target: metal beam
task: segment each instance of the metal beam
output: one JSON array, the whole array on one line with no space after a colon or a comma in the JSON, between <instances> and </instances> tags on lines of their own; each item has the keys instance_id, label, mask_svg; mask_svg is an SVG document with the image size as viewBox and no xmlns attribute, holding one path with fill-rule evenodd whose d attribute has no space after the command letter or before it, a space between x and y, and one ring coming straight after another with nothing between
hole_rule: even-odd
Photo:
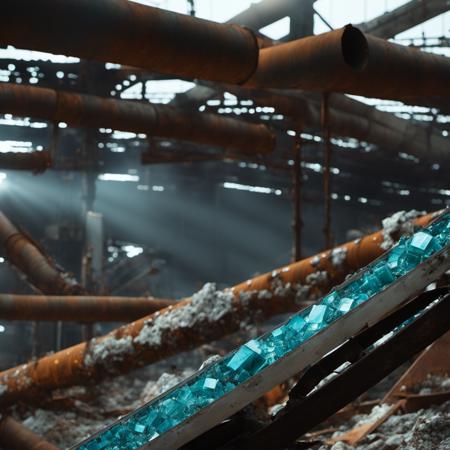
<instances>
[{"instance_id":1,"label":"metal beam","mask_svg":"<svg viewBox=\"0 0 450 450\"><path fill-rule=\"evenodd\" d=\"M283 412L271 424L247 438L234 445L225 446L223 450L241 450L251 448L257 448L263 450L273 450L285 448L292 442L355 399L398 367L441 336L450 328L450 298L448 294L441 297L437 296L435 304L385 343L368 349L364 353L364 347L360 347L360 352L356 357L357 361L342 373L321 388L302 399L294 399Z\"/></svg>"},{"instance_id":2,"label":"metal beam","mask_svg":"<svg viewBox=\"0 0 450 450\"><path fill-rule=\"evenodd\" d=\"M364 32L382 38L387 39L392 38L398 34L450 10L450 0L413 0L370 21L356 25Z\"/></svg>"}]
</instances>

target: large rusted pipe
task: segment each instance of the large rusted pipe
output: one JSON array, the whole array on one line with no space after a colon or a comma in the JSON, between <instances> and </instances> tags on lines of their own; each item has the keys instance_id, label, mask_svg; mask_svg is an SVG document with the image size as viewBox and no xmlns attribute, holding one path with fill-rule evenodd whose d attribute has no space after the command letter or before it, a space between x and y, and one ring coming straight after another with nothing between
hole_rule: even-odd
<instances>
[{"instance_id":1,"label":"large rusted pipe","mask_svg":"<svg viewBox=\"0 0 450 450\"><path fill-rule=\"evenodd\" d=\"M349 25L344 28L319 35L303 38L287 43L261 49L258 67L246 84L250 87L279 88L296 88L315 91L341 92L381 98L395 98L421 95L426 96L440 95L450 97L450 58L435 55L388 42L381 39L364 34L356 28Z\"/></svg>"},{"instance_id":2,"label":"large rusted pipe","mask_svg":"<svg viewBox=\"0 0 450 450\"><path fill-rule=\"evenodd\" d=\"M66 0L62 1L48 0L3 0L0 31L0 42L22 48L29 48L59 54L68 54L82 58L131 65L155 72L234 83L244 82L252 73L258 61L258 45L252 31L236 25L216 23L139 4L125 0Z\"/></svg>"},{"instance_id":3,"label":"large rusted pipe","mask_svg":"<svg viewBox=\"0 0 450 450\"><path fill-rule=\"evenodd\" d=\"M391 236L380 230L375 233L247 281L224 291L217 291L213 285L207 285L199 292L173 306L119 328L104 336L69 348L24 365L0 373L0 406L4 406L21 399L36 397L56 388L88 383L110 375L125 373L134 368L155 362L167 357L193 348L239 330L243 323L254 317L262 318L297 310L305 300L319 296L331 286L343 280L346 274L366 265L380 255L393 243ZM430 214L417 219L414 223L421 226L426 225L436 214Z\"/></svg>"},{"instance_id":4,"label":"large rusted pipe","mask_svg":"<svg viewBox=\"0 0 450 450\"><path fill-rule=\"evenodd\" d=\"M101 322L128 322L145 316L177 303L170 300L149 297L119 297L97 296L50 296L28 295L0 294L0 319L11 320L56 321Z\"/></svg>"},{"instance_id":5,"label":"large rusted pipe","mask_svg":"<svg viewBox=\"0 0 450 450\"><path fill-rule=\"evenodd\" d=\"M49 151L35 151L28 153L24 153L12 152L0 153L0 169L9 170L18 170L25 171L42 172L51 166L51 157Z\"/></svg>"},{"instance_id":6,"label":"large rusted pipe","mask_svg":"<svg viewBox=\"0 0 450 450\"><path fill-rule=\"evenodd\" d=\"M7 416L0 419L0 445L6 450L58 450L58 448L45 440L9 416Z\"/></svg>"},{"instance_id":7,"label":"large rusted pipe","mask_svg":"<svg viewBox=\"0 0 450 450\"><path fill-rule=\"evenodd\" d=\"M259 50L257 40L251 31L239 26L215 23L138 4L124 0L100 0L93 2L86 0L3 0L0 26L0 43L35 49L136 66L156 72L259 87L294 87L303 89L347 93L388 98L415 96L450 95L450 59L396 45L368 35L351 26L320 35L305 38Z\"/></svg>"},{"instance_id":8,"label":"large rusted pipe","mask_svg":"<svg viewBox=\"0 0 450 450\"><path fill-rule=\"evenodd\" d=\"M0 213L0 247L4 249L8 261L23 273L26 277L29 283L41 292L46 294L73 295L80 294L84 292L83 288L55 265L49 257L45 256L34 242L14 225L10 221L1 211Z\"/></svg>"},{"instance_id":9,"label":"large rusted pipe","mask_svg":"<svg viewBox=\"0 0 450 450\"><path fill-rule=\"evenodd\" d=\"M34 117L55 122L64 122L73 126L104 128L141 133L147 133L153 136L186 140L252 153L267 153L273 151L275 144L275 137L266 125L256 124L212 114L178 110L168 106L102 98L97 96L77 94L38 87L9 84L0 84L0 112Z\"/></svg>"}]
</instances>

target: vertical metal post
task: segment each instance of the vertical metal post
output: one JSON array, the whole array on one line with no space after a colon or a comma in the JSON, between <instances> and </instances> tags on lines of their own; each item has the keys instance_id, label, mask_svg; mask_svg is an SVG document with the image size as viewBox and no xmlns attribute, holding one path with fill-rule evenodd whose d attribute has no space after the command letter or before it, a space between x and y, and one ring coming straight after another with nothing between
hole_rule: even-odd
<instances>
[{"instance_id":1,"label":"vertical metal post","mask_svg":"<svg viewBox=\"0 0 450 450\"><path fill-rule=\"evenodd\" d=\"M62 339L63 329L63 325L62 321L58 321L56 325L56 351L60 351L62 348Z\"/></svg>"},{"instance_id":2,"label":"vertical metal post","mask_svg":"<svg viewBox=\"0 0 450 450\"><path fill-rule=\"evenodd\" d=\"M324 203L324 226L323 231L324 235L325 249L332 248L331 220L331 185L330 181L331 175L331 134L329 124L329 93L324 93L322 97L321 110L321 124L323 136L324 161L323 168Z\"/></svg>"},{"instance_id":3,"label":"vertical metal post","mask_svg":"<svg viewBox=\"0 0 450 450\"><path fill-rule=\"evenodd\" d=\"M297 261L301 259L301 232L303 223L301 217L301 195L302 197L301 189L302 185L301 148L301 137L299 131L295 136L293 144L293 159L294 163L293 168L293 220L292 224L293 232L293 262Z\"/></svg>"},{"instance_id":4,"label":"vertical metal post","mask_svg":"<svg viewBox=\"0 0 450 450\"><path fill-rule=\"evenodd\" d=\"M37 321L33 321L32 323L31 321L31 358L34 359L38 357L38 353L39 333L39 324Z\"/></svg>"}]
</instances>

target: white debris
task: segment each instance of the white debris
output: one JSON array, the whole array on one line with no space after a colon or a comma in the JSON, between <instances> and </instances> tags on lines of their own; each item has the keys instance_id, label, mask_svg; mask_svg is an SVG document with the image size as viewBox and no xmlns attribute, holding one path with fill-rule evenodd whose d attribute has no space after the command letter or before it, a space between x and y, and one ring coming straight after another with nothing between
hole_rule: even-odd
<instances>
[{"instance_id":1,"label":"white debris","mask_svg":"<svg viewBox=\"0 0 450 450\"><path fill-rule=\"evenodd\" d=\"M364 425L366 424L375 422L380 419L387 413L390 408L390 405L386 404L382 404L380 405L376 405L368 415L363 415L358 422L358 426Z\"/></svg>"},{"instance_id":2,"label":"white debris","mask_svg":"<svg viewBox=\"0 0 450 450\"><path fill-rule=\"evenodd\" d=\"M6 393L8 389L7 385L1 384L0 385L0 396Z\"/></svg>"},{"instance_id":3,"label":"white debris","mask_svg":"<svg viewBox=\"0 0 450 450\"><path fill-rule=\"evenodd\" d=\"M305 280L307 285L312 286L316 286L318 287L326 285L328 282L328 273L325 271L317 271L308 275Z\"/></svg>"},{"instance_id":4,"label":"white debris","mask_svg":"<svg viewBox=\"0 0 450 450\"><path fill-rule=\"evenodd\" d=\"M266 300L272 299L273 295L272 292L266 289L262 290L260 290L257 295L258 299L268 299Z\"/></svg>"},{"instance_id":5,"label":"white debris","mask_svg":"<svg viewBox=\"0 0 450 450\"><path fill-rule=\"evenodd\" d=\"M249 290L251 291L242 291L239 293L239 297L240 301L247 305L255 294L257 292L253 290Z\"/></svg>"},{"instance_id":6,"label":"white debris","mask_svg":"<svg viewBox=\"0 0 450 450\"><path fill-rule=\"evenodd\" d=\"M347 254L347 248L345 247L337 247L331 251L331 262L335 269L341 269L346 260Z\"/></svg>"},{"instance_id":7,"label":"white debris","mask_svg":"<svg viewBox=\"0 0 450 450\"><path fill-rule=\"evenodd\" d=\"M109 336L104 339L94 339L91 343L87 352L84 358L84 363L88 366L96 365L98 364L107 365L111 362L121 360L125 355L130 354L133 349L132 337L128 336L118 339L113 336Z\"/></svg>"},{"instance_id":8,"label":"white debris","mask_svg":"<svg viewBox=\"0 0 450 450\"><path fill-rule=\"evenodd\" d=\"M356 446L352 446L339 442L331 446L323 445L317 450L443 450L450 450L450 401L440 406L434 406L427 409L407 414L392 415L372 433L363 440ZM337 432L332 437L336 437L341 433L375 421L384 415L389 407L388 405L380 405L379 407L375 407L369 415L359 415L355 416Z\"/></svg>"},{"instance_id":9,"label":"white debris","mask_svg":"<svg viewBox=\"0 0 450 450\"><path fill-rule=\"evenodd\" d=\"M148 346L159 345L162 341L163 334L166 334L166 338L170 338L170 331L175 328L192 328L198 326L203 326L208 323L215 323L233 310L233 293L229 290L221 291L216 289L216 283L207 283L201 290L192 296L191 301L184 306L175 309L171 311L160 315L152 320L148 320L144 325L139 334L134 340L135 343Z\"/></svg>"},{"instance_id":10,"label":"white debris","mask_svg":"<svg viewBox=\"0 0 450 450\"><path fill-rule=\"evenodd\" d=\"M400 234L412 233L414 230L414 225L412 221L414 219L425 214L425 211L420 211L412 210L407 212L405 211L400 211L395 213L391 216L386 218L382 220L383 230L383 241L380 247L385 250L387 250L393 246L395 242L395 235Z\"/></svg>"},{"instance_id":11,"label":"white debris","mask_svg":"<svg viewBox=\"0 0 450 450\"><path fill-rule=\"evenodd\" d=\"M109 424L114 419L105 419L102 415L95 419L91 417L83 417L83 415L72 412L37 409L33 414L29 416L23 421L23 425L32 431L48 440L59 448L66 449L93 434Z\"/></svg>"},{"instance_id":12,"label":"white debris","mask_svg":"<svg viewBox=\"0 0 450 450\"><path fill-rule=\"evenodd\" d=\"M152 381L147 384L144 389L141 396L142 401L145 403L160 395L178 384L193 374L193 370L188 369L179 374L175 374L163 373L160 377L156 382Z\"/></svg>"},{"instance_id":13,"label":"white debris","mask_svg":"<svg viewBox=\"0 0 450 450\"><path fill-rule=\"evenodd\" d=\"M316 255L312 258L311 262L310 262L313 267L317 266L320 262L320 257Z\"/></svg>"}]
</instances>

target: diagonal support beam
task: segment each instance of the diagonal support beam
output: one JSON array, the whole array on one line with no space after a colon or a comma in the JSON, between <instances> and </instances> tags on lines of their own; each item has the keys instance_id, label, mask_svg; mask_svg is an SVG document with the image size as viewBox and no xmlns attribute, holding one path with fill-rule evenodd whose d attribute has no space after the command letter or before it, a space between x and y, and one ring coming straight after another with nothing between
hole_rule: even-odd
<instances>
[{"instance_id":1,"label":"diagonal support beam","mask_svg":"<svg viewBox=\"0 0 450 450\"><path fill-rule=\"evenodd\" d=\"M398 34L450 10L450 0L413 0L405 4L370 21L356 25L364 32L382 38L387 39L392 38Z\"/></svg>"}]
</instances>

